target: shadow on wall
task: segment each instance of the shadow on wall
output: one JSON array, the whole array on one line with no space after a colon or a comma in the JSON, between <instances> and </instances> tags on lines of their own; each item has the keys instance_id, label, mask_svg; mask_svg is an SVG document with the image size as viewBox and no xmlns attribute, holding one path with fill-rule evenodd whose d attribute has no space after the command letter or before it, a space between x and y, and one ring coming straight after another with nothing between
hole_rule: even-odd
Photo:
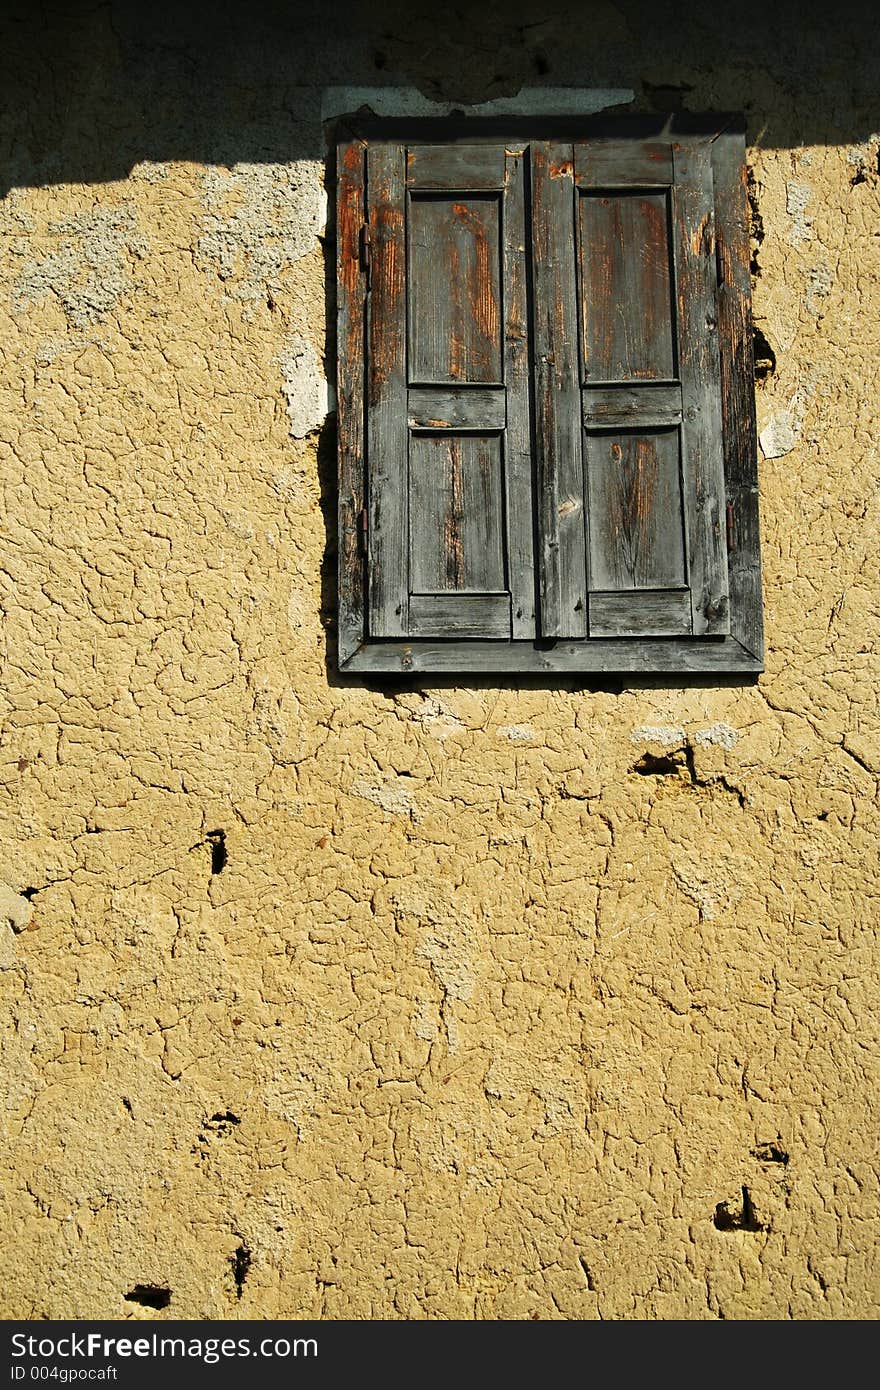
<instances>
[{"instance_id":1,"label":"shadow on wall","mask_svg":"<svg viewBox=\"0 0 880 1390\"><path fill-rule=\"evenodd\" d=\"M182 6L174 0L113 0L98 6L63 2L44 9L16 0L6 10L1 46L5 113L0 126L1 187L122 179L138 161L184 160L227 165L323 157L318 89L329 86L413 85L430 98L470 104L545 86L625 88L634 93L628 109L745 110L752 141L771 146L860 142L880 125L876 86L880 40L866 0L840 0L832 7L780 0L773 6L713 6L670 0L543 0L461 0L448 24L438 23L437 5L423 0L330 0L306 5L299 0L194 0Z\"/></svg>"}]
</instances>

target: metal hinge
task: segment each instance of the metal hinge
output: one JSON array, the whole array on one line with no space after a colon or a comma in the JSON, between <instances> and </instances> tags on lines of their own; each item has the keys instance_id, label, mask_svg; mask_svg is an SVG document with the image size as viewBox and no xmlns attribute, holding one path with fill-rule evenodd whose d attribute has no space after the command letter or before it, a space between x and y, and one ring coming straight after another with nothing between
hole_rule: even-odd
<instances>
[{"instance_id":1,"label":"metal hinge","mask_svg":"<svg viewBox=\"0 0 880 1390\"><path fill-rule=\"evenodd\" d=\"M362 553L367 554L368 530L368 511L366 507L360 512L359 521L359 534Z\"/></svg>"},{"instance_id":2,"label":"metal hinge","mask_svg":"<svg viewBox=\"0 0 880 1390\"><path fill-rule=\"evenodd\" d=\"M733 502L728 500L726 507L726 527L727 549L729 553L735 550L735 523Z\"/></svg>"},{"instance_id":3,"label":"metal hinge","mask_svg":"<svg viewBox=\"0 0 880 1390\"><path fill-rule=\"evenodd\" d=\"M360 261L361 267L365 274L367 289L370 289L371 267L371 235L369 225L363 224L360 231Z\"/></svg>"}]
</instances>

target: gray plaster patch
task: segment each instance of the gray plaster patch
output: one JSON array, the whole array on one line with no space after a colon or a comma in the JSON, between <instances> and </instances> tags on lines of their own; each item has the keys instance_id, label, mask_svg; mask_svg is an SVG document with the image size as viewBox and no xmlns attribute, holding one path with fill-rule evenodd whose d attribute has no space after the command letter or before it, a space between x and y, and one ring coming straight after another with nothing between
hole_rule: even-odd
<instances>
[{"instance_id":1,"label":"gray plaster patch","mask_svg":"<svg viewBox=\"0 0 880 1390\"><path fill-rule=\"evenodd\" d=\"M834 273L828 263L822 262L809 270L805 300L808 311L815 316L821 315L824 307L818 302L828 296L834 283Z\"/></svg>"},{"instance_id":2,"label":"gray plaster patch","mask_svg":"<svg viewBox=\"0 0 880 1390\"><path fill-rule=\"evenodd\" d=\"M322 164L316 160L295 160L285 164L236 164L230 171L212 167L203 177L203 190L205 211L204 230L198 244L198 257L203 268L213 270L226 285L226 297L244 303L246 317L251 317L256 303L265 302L280 292L283 272L315 249L327 219Z\"/></svg>"},{"instance_id":3,"label":"gray plaster patch","mask_svg":"<svg viewBox=\"0 0 880 1390\"><path fill-rule=\"evenodd\" d=\"M788 234L788 239L793 246L801 246L812 238L812 217L807 214L807 208L812 195L812 190L808 185L790 182L786 186L786 210L793 221Z\"/></svg>"},{"instance_id":4,"label":"gray plaster patch","mask_svg":"<svg viewBox=\"0 0 880 1390\"><path fill-rule=\"evenodd\" d=\"M533 740L535 737L534 729L529 726L509 725L511 726L500 726L497 730L498 736L505 738L513 742L523 741L524 742Z\"/></svg>"},{"instance_id":5,"label":"gray plaster patch","mask_svg":"<svg viewBox=\"0 0 880 1390\"><path fill-rule=\"evenodd\" d=\"M421 818L406 778L396 777L377 783L370 783L363 779L356 780L352 787L352 792L357 796L377 806L388 814L404 816L416 822Z\"/></svg>"},{"instance_id":6,"label":"gray plaster patch","mask_svg":"<svg viewBox=\"0 0 880 1390\"><path fill-rule=\"evenodd\" d=\"M13 187L0 202L0 236L18 236L35 232L35 225L33 217L23 208L19 206L22 196L22 190Z\"/></svg>"},{"instance_id":7,"label":"gray plaster patch","mask_svg":"<svg viewBox=\"0 0 880 1390\"><path fill-rule=\"evenodd\" d=\"M737 730L721 720L712 725L697 731L693 736L693 743L703 746L712 745L718 745L729 751L733 748L738 741L740 736Z\"/></svg>"},{"instance_id":8,"label":"gray plaster patch","mask_svg":"<svg viewBox=\"0 0 880 1390\"><path fill-rule=\"evenodd\" d=\"M130 177L134 180L151 183L161 182L167 179L171 168L167 162L161 162L146 160L138 163L133 166Z\"/></svg>"},{"instance_id":9,"label":"gray plaster patch","mask_svg":"<svg viewBox=\"0 0 880 1390\"><path fill-rule=\"evenodd\" d=\"M42 341L37 348L35 354L35 363L37 367L47 367L52 365L57 358L73 352L79 352L90 345L99 346L104 353L110 353L114 350L106 346L96 333L73 333L66 335L54 335Z\"/></svg>"},{"instance_id":10,"label":"gray plaster patch","mask_svg":"<svg viewBox=\"0 0 880 1390\"><path fill-rule=\"evenodd\" d=\"M49 226L50 235L59 238L57 247L44 257L26 261L14 283L13 303L19 309L37 305L51 294L58 299L70 324L80 330L104 319L131 287L130 262L145 257L148 247L147 239L138 229L134 213L129 205L111 208L97 208L77 214Z\"/></svg>"},{"instance_id":11,"label":"gray plaster patch","mask_svg":"<svg viewBox=\"0 0 880 1390\"><path fill-rule=\"evenodd\" d=\"M799 389L790 400L787 408L773 412L759 435L759 442L765 458L770 459L782 457L791 452L801 440L808 397L806 390Z\"/></svg>"},{"instance_id":12,"label":"gray plaster patch","mask_svg":"<svg viewBox=\"0 0 880 1390\"><path fill-rule=\"evenodd\" d=\"M880 132L875 132L862 144L850 148L847 152L847 162L863 175L877 171L878 148L880 144Z\"/></svg>"},{"instance_id":13,"label":"gray plaster patch","mask_svg":"<svg viewBox=\"0 0 880 1390\"><path fill-rule=\"evenodd\" d=\"M679 726L655 726L643 725L632 730L630 737L633 743L652 743L664 747L672 747L679 746L686 741L686 734L684 728Z\"/></svg>"},{"instance_id":14,"label":"gray plaster patch","mask_svg":"<svg viewBox=\"0 0 880 1390\"><path fill-rule=\"evenodd\" d=\"M442 117L464 110L467 115L482 116L509 115L513 116L588 115L610 107L629 104L636 98L632 89L599 89L562 87L524 88L515 96L499 97L477 104L465 104L460 101L433 101L414 88L340 86L324 88L321 106L323 122L367 108L378 116L423 117Z\"/></svg>"},{"instance_id":15,"label":"gray plaster patch","mask_svg":"<svg viewBox=\"0 0 880 1390\"><path fill-rule=\"evenodd\" d=\"M322 426L327 416L329 405L328 385L317 353L311 342L300 336L294 336L276 360L282 369L282 391L285 396L290 435L299 440Z\"/></svg>"}]
</instances>

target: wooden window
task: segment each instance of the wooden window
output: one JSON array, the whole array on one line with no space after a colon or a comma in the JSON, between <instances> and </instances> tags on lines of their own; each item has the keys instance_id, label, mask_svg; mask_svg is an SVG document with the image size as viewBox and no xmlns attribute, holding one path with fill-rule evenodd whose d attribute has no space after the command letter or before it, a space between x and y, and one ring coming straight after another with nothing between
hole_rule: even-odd
<instances>
[{"instance_id":1,"label":"wooden window","mask_svg":"<svg viewBox=\"0 0 880 1390\"><path fill-rule=\"evenodd\" d=\"M351 672L754 672L763 669L747 215L742 126L716 118L682 127L586 122L577 130L469 123L457 133L438 123L373 122L348 131L338 147L339 664Z\"/></svg>"}]
</instances>

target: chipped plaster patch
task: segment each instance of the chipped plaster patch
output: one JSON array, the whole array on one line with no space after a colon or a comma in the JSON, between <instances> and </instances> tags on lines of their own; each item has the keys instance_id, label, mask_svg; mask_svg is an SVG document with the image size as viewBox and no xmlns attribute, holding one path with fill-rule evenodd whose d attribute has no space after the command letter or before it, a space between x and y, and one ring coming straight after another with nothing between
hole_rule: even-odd
<instances>
[{"instance_id":1,"label":"chipped plaster patch","mask_svg":"<svg viewBox=\"0 0 880 1390\"><path fill-rule=\"evenodd\" d=\"M170 166L167 162L146 160L138 163L133 166L130 177L137 181L152 183L159 183L168 179L170 171Z\"/></svg>"},{"instance_id":2,"label":"chipped plaster patch","mask_svg":"<svg viewBox=\"0 0 880 1390\"><path fill-rule=\"evenodd\" d=\"M466 1002L472 998L476 981L473 964L468 951L468 932L463 924L454 919L420 924L420 938L415 950L415 955L427 961L447 996L457 1001Z\"/></svg>"},{"instance_id":3,"label":"chipped plaster patch","mask_svg":"<svg viewBox=\"0 0 880 1390\"><path fill-rule=\"evenodd\" d=\"M822 313L823 307L819 301L828 297L834 283L834 273L829 265L824 261L811 268L808 274L805 301L808 312L817 317Z\"/></svg>"},{"instance_id":4,"label":"chipped plaster patch","mask_svg":"<svg viewBox=\"0 0 880 1390\"><path fill-rule=\"evenodd\" d=\"M714 724L695 732L693 736L693 742L699 746L718 745L727 750L731 750L739 740L740 736L739 732L724 721L719 721Z\"/></svg>"},{"instance_id":5,"label":"chipped plaster patch","mask_svg":"<svg viewBox=\"0 0 880 1390\"><path fill-rule=\"evenodd\" d=\"M630 738L633 743L653 743L665 747L672 747L679 746L686 741L686 733L683 727L675 725L666 725L656 726L642 725L632 730Z\"/></svg>"},{"instance_id":6,"label":"chipped plaster patch","mask_svg":"<svg viewBox=\"0 0 880 1390\"><path fill-rule=\"evenodd\" d=\"M720 860L698 858L682 855L674 855L671 862L673 875L681 891L697 907L700 921L712 921L735 904L742 895L741 870Z\"/></svg>"},{"instance_id":7,"label":"chipped plaster patch","mask_svg":"<svg viewBox=\"0 0 880 1390\"><path fill-rule=\"evenodd\" d=\"M13 303L18 310L35 306L52 294L59 301L70 324L79 331L104 319L133 285L129 269L130 260L145 258L148 248L147 238L139 231L133 209L127 205L113 208L99 208L75 214L49 226L50 234L60 239L56 249L44 257L27 260L13 285Z\"/></svg>"},{"instance_id":8,"label":"chipped plaster patch","mask_svg":"<svg viewBox=\"0 0 880 1390\"><path fill-rule=\"evenodd\" d=\"M0 884L0 921L4 922L14 933L20 933L26 929L32 917L33 909L30 901L4 884Z\"/></svg>"},{"instance_id":9,"label":"chipped plaster patch","mask_svg":"<svg viewBox=\"0 0 880 1390\"><path fill-rule=\"evenodd\" d=\"M864 142L850 148L847 152L847 163L855 168L856 172L862 175L874 174L878 173L878 146L880 146L880 131L874 133Z\"/></svg>"},{"instance_id":10,"label":"chipped plaster patch","mask_svg":"<svg viewBox=\"0 0 880 1390\"><path fill-rule=\"evenodd\" d=\"M9 237L19 237L36 231L36 224L33 217L21 205L23 198L23 190L12 188L0 202L0 236Z\"/></svg>"},{"instance_id":11,"label":"chipped plaster patch","mask_svg":"<svg viewBox=\"0 0 880 1390\"><path fill-rule=\"evenodd\" d=\"M287 164L237 164L229 171L212 167L203 176L204 230L198 244L198 258L203 268L213 270L226 286L226 298L242 302L245 318L251 318L256 304L270 302L280 290L284 271L314 250L326 221L326 198L322 184L322 169L317 160L295 160Z\"/></svg>"},{"instance_id":12,"label":"chipped plaster patch","mask_svg":"<svg viewBox=\"0 0 880 1390\"><path fill-rule=\"evenodd\" d=\"M282 370L282 391L285 397L291 438L301 439L322 426L327 416L329 405L328 384L318 355L311 343L297 334L276 359Z\"/></svg>"},{"instance_id":13,"label":"chipped plaster patch","mask_svg":"<svg viewBox=\"0 0 880 1390\"><path fill-rule=\"evenodd\" d=\"M444 740L453 733L465 729L465 724L460 718L439 700L429 695L420 699L419 706L414 709L405 696L402 702L410 711L412 720L438 740Z\"/></svg>"},{"instance_id":14,"label":"chipped plaster patch","mask_svg":"<svg viewBox=\"0 0 880 1390\"><path fill-rule=\"evenodd\" d=\"M535 736L535 730L530 726L511 725L509 726L500 726L497 730L498 736L507 739L512 742L525 742L534 740Z\"/></svg>"},{"instance_id":15,"label":"chipped plaster patch","mask_svg":"<svg viewBox=\"0 0 880 1390\"><path fill-rule=\"evenodd\" d=\"M35 354L35 365L39 367L50 367L57 359L73 352L79 352L90 346L96 346L106 353L113 350L103 344L100 337L92 333L74 333L69 335L54 335L42 341L37 348Z\"/></svg>"},{"instance_id":16,"label":"chipped plaster patch","mask_svg":"<svg viewBox=\"0 0 880 1390\"><path fill-rule=\"evenodd\" d=\"M16 935L26 930L31 919L33 910L31 902L4 884L0 884L0 970L10 969L16 963Z\"/></svg>"},{"instance_id":17,"label":"chipped plaster patch","mask_svg":"<svg viewBox=\"0 0 880 1390\"><path fill-rule=\"evenodd\" d=\"M801 388L792 397L787 408L773 412L759 435L759 443L765 458L772 459L784 456L792 451L801 440L808 398L806 390Z\"/></svg>"},{"instance_id":18,"label":"chipped plaster patch","mask_svg":"<svg viewBox=\"0 0 880 1390\"><path fill-rule=\"evenodd\" d=\"M356 780L352 787L352 792L357 796L377 806L388 814L406 817L416 822L421 819L420 813L414 801L410 787L410 779L402 777L395 777L379 783L372 783L362 779Z\"/></svg>"},{"instance_id":19,"label":"chipped plaster patch","mask_svg":"<svg viewBox=\"0 0 880 1390\"><path fill-rule=\"evenodd\" d=\"M812 218L807 212L808 205L813 195L812 190L808 185L789 181L786 185L786 210L792 221L788 234L790 244L797 247L803 245L812 238Z\"/></svg>"},{"instance_id":20,"label":"chipped plaster patch","mask_svg":"<svg viewBox=\"0 0 880 1390\"><path fill-rule=\"evenodd\" d=\"M474 956L480 939L477 924L468 912L458 905L450 892L440 885L404 889L392 899L395 916L401 927L406 923L416 936L414 956L425 962L442 990L438 1019L430 1001L421 999L413 1018L414 1034L425 1041L433 1041L441 1025L444 1029L450 1054L458 1050L459 1042L459 1026L451 1005L473 1000L478 977Z\"/></svg>"}]
</instances>

